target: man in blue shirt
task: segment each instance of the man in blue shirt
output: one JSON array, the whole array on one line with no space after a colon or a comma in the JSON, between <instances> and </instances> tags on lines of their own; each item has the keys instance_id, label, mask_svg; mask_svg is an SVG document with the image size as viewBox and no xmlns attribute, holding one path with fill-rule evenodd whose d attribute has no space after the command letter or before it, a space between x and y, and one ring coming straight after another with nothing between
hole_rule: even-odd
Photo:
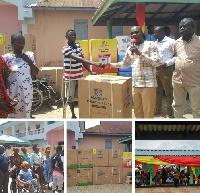
<instances>
[{"instance_id":1,"label":"man in blue shirt","mask_svg":"<svg viewBox=\"0 0 200 193\"><path fill-rule=\"evenodd\" d=\"M154 36L154 26L153 25L149 25L147 28L148 29L148 33L145 38L146 41L151 41L155 42L156 40Z\"/></svg>"},{"instance_id":2,"label":"man in blue shirt","mask_svg":"<svg viewBox=\"0 0 200 193\"><path fill-rule=\"evenodd\" d=\"M0 193L2 193L2 189L3 191L3 193L8 193L8 188L9 176L8 167L9 163L9 159L8 155L4 153L5 149L3 145L0 145Z\"/></svg>"}]
</instances>

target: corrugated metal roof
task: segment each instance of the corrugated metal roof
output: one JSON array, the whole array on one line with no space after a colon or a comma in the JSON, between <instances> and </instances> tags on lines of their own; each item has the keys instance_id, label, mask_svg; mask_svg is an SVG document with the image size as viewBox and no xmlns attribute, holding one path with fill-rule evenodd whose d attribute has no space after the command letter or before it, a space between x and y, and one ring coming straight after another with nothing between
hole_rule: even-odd
<instances>
[{"instance_id":1,"label":"corrugated metal roof","mask_svg":"<svg viewBox=\"0 0 200 193\"><path fill-rule=\"evenodd\" d=\"M198 121L193 122L189 121L185 122L181 121L172 122L166 121L151 121L153 122L149 121L144 122L136 122L135 129L135 131L200 131L200 122Z\"/></svg>"},{"instance_id":2,"label":"corrugated metal roof","mask_svg":"<svg viewBox=\"0 0 200 193\"><path fill-rule=\"evenodd\" d=\"M99 5L102 0L47 0L37 3L35 7L57 7L61 8L66 7L83 7L94 8L98 8Z\"/></svg>"},{"instance_id":3,"label":"corrugated metal roof","mask_svg":"<svg viewBox=\"0 0 200 193\"><path fill-rule=\"evenodd\" d=\"M4 144L8 143L21 144L33 144L31 142L26 140L22 140L22 139L7 135L0 135L0 144L3 143Z\"/></svg>"},{"instance_id":4,"label":"corrugated metal roof","mask_svg":"<svg viewBox=\"0 0 200 193\"><path fill-rule=\"evenodd\" d=\"M135 155L138 156L156 156L154 155L161 156L192 156L197 155L195 156L200 156L200 150L160 150L144 149L135 149Z\"/></svg>"},{"instance_id":5,"label":"corrugated metal roof","mask_svg":"<svg viewBox=\"0 0 200 193\"><path fill-rule=\"evenodd\" d=\"M85 130L85 133L109 133L124 134L128 134L132 133L132 122L130 121L102 121L100 125L95 126Z\"/></svg>"},{"instance_id":6,"label":"corrugated metal roof","mask_svg":"<svg viewBox=\"0 0 200 193\"><path fill-rule=\"evenodd\" d=\"M179 23L182 18L188 17L192 17L194 20L199 19L200 11L200 1L193 1L187 0L179 1L173 0L175 1L153 1L151 2L147 1L143 1L145 4L145 21L146 25L152 24L153 25L175 25ZM95 13L92 19L93 25L98 26L107 26L107 20L111 20L113 26L129 26L138 25L136 19L136 2L140 2L138 1L131 2L129 1L125 2L121 2L117 0L108 1L104 0L100 5L99 9Z\"/></svg>"},{"instance_id":7,"label":"corrugated metal roof","mask_svg":"<svg viewBox=\"0 0 200 193\"><path fill-rule=\"evenodd\" d=\"M116 141L118 141L118 143L126 143L127 141L131 141L131 145L132 143L132 134L131 136L125 137Z\"/></svg>"}]
</instances>

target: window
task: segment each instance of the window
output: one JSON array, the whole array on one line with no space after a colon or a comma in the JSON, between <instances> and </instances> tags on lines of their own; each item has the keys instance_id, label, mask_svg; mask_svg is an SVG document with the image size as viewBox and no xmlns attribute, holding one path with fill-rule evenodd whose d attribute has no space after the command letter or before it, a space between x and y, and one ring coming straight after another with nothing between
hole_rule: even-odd
<instances>
[{"instance_id":1,"label":"window","mask_svg":"<svg viewBox=\"0 0 200 193\"><path fill-rule=\"evenodd\" d=\"M36 129L39 129L40 128L40 124L36 124Z\"/></svg>"},{"instance_id":2,"label":"window","mask_svg":"<svg viewBox=\"0 0 200 193\"><path fill-rule=\"evenodd\" d=\"M3 130L1 130L1 136L3 134Z\"/></svg>"},{"instance_id":3,"label":"window","mask_svg":"<svg viewBox=\"0 0 200 193\"><path fill-rule=\"evenodd\" d=\"M56 122L54 121L50 121L48 122L49 126L50 124L54 124Z\"/></svg>"},{"instance_id":4,"label":"window","mask_svg":"<svg viewBox=\"0 0 200 193\"><path fill-rule=\"evenodd\" d=\"M112 38L116 38L116 36L123 36L123 26L112 26Z\"/></svg>"},{"instance_id":5,"label":"window","mask_svg":"<svg viewBox=\"0 0 200 193\"><path fill-rule=\"evenodd\" d=\"M88 20L86 19L75 19L74 22L74 27L76 34L76 40L88 40Z\"/></svg>"},{"instance_id":6,"label":"window","mask_svg":"<svg viewBox=\"0 0 200 193\"><path fill-rule=\"evenodd\" d=\"M105 139L105 149L112 149L112 139Z\"/></svg>"},{"instance_id":7,"label":"window","mask_svg":"<svg viewBox=\"0 0 200 193\"><path fill-rule=\"evenodd\" d=\"M28 131L30 131L30 125L28 128Z\"/></svg>"},{"instance_id":8,"label":"window","mask_svg":"<svg viewBox=\"0 0 200 193\"><path fill-rule=\"evenodd\" d=\"M19 133L19 130L16 130L16 133Z\"/></svg>"}]
</instances>

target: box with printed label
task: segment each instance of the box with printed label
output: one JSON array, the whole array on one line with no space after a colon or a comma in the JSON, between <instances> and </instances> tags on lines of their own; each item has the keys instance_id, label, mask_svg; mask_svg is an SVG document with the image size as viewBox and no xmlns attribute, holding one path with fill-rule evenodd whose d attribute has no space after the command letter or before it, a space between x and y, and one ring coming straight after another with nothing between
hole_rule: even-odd
<instances>
[{"instance_id":1,"label":"box with printed label","mask_svg":"<svg viewBox=\"0 0 200 193\"><path fill-rule=\"evenodd\" d=\"M78 89L79 103L79 118L132 118L132 83L131 78L125 77L114 76L100 75L90 75L85 78L79 79L78 83L79 85Z\"/></svg>"},{"instance_id":2,"label":"box with printed label","mask_svg":"<svg viewBox=\"0 0 200 193\"><path fill-rule=\"evenodd\" d=\"M90 40L89 41L89 46L90 60L95 62L110 63L117 63L117 40L115 39L92 39ZM98 67L92 66L92 71L99 73L113 73L118 71L118 69L116 68L110 68L102 69Z\"/></svg>"},{"instance_id":3,"label":"box with printed label","mask_svg":"<svg viewBox=\"0 0 200 193\"><path fill-rule=\"evenodd\" d=\"M108 180L108 167L93 167L93 185L107 184L109 183Z\"/></svg>"},{"instance_id":4,"label":"box with printed label","mask_svg":"<svg viewBox=\"0 0 200 193\"><path fill-rule=\"evenodd\" d=\"M123 150L121 149L109 149L109 166L123 166Z\"/></svg>"},{"instance_id":5,"label":"box with printed label","mask_svg":"<svg viewBox=\"0 0 200 193\"><path fill-rule=\"evenodd\" d=\"M92 174L93 168L77 168L76 171L77 171L76 176L76 186L83 186L92 185Z\"/></svg>"},{"instance_id":6,"label":"box with printed label","mask_svg":"<svg viewBox=\"0 0 200 193\"><path fill-rule=\"evenodd\" d=\"M123 183L123 167L121 166L117 166L113 167L108 167L108 176L109 184L119 184Z\"/></svg>"},{"instance_id":7,"label":"box with printed label","mask_svg":"<svg viewBox=\"0 0 200 193\"><path fill-rule=\"evenodd\" d=\"M79 149L77 150L78 152L77 167L80 168L94 167L93 166L93 150L91 149L84 149L86 150L82 149L81 150Z\"/></svg>"},{"instance_id":8,"label":"box with printed label","mask_svg":"<svg viewBox=\"0 0 200 193\"><path fill-rule=\"evenodd\" d=\"M93 149L93 166L108 166L108 149Z\"/></svg>"},{"instance_id":9,"label":"box with printed label","mask_svg":"<svg viewBox=\"0 0 200 193\"><path fill-rule=\"evenodd\" d=\"M76 186L76 175L77 171L76 168L67 168L67 186Z\"/></svg>"},{"instance_id":10,"label":"box with printed label","mask_svg":"<svg viewBox=\"0 0 200 193\"><path fill-rule=\"evenodd\" d=\"M128 47L131 46L131 37L129 36L118 36L117 39L118 53L118 55L125 55L126 52Z\"/></svg>"},{"instance_id":11,"label":"box with printed label","mask_svg":"<svg viewBox=\"0 0 200 193\"><path fill-rule=\"evenodd\" d=\"M74 149L68 149L67 152L67 168L77 168L77 164L78 150Z\"/></svg>"}]
</instances>

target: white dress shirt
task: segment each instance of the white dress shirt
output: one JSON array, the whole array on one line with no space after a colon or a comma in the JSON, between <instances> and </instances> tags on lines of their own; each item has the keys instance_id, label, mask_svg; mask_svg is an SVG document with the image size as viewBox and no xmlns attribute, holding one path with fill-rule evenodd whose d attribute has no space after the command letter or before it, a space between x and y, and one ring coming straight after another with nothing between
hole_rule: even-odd
<instances>
[{"instance_id":1,"label":"white dress shirt","mask_svg":"<svg viewBox=\"0 0 200 193\"><path fill-rule=\"evenodd\" d=\"M158 49L160 59L160 63L166 63L167 66L170 66L174 64L176 59L174 56L174 46L175 40L170 38L166 36L165 36L162 41L159 42L157 39L156 42Z\"/></svg>"}]
</instances>

